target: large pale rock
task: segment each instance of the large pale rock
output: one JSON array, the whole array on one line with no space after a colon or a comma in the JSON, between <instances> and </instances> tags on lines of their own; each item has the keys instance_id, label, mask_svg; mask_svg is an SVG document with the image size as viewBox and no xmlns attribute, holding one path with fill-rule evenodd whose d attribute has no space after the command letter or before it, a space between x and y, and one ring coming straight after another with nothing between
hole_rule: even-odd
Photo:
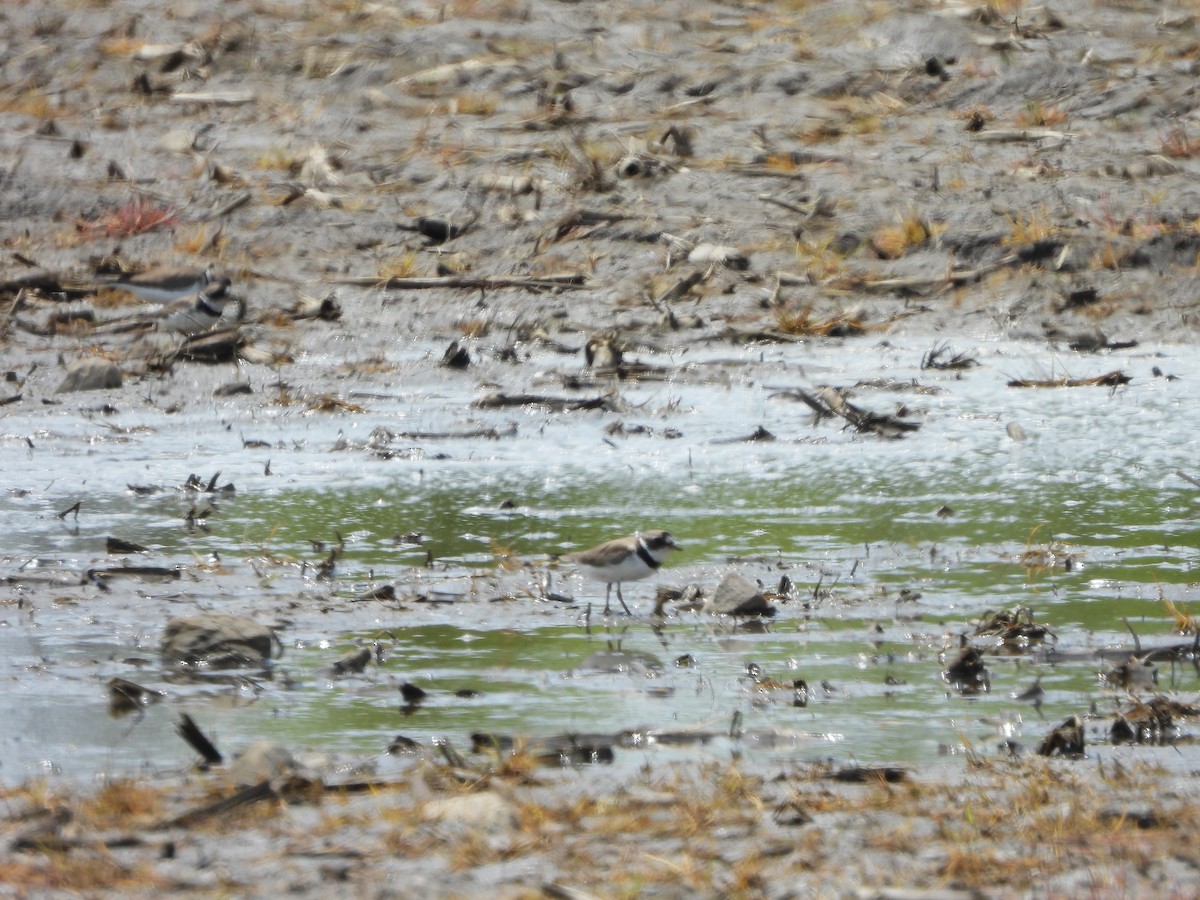
<instances>
[{"instance_id":1,"label":"large pale rock","mask_svg":"<svg viewBox=\"0 0 1200 900\"><path fill-rule=\"evenodd\" d=\"M485 791L477 793L436 799L426 803L422 816L426 821L463 826L490 831L497 831L517 826L517 817L513 804L495 792Z\"/></svg>"},{"instance_id":2,"label":"large pale rock","mask_svg":"<svg viewBox=\"0 0 1200 900\"><path fill-rule=\"evenodd\" d=\"M75 361L69 366L63 379L55 393L60 393L118 388L122 387L122 377L120 369L113 362L97 357L89 357Z\"/></svg>"},{"instance_id":3,"label":"large pale rock","mask_svg":"<svg viewBox=\"0 0 1200 900\"><path fill-rule=\"evenodd\" d=\"M759 586L736 572L729 572L724 576L716 589L706 610L716 614L743 616L765 615L769 616L774 614L774 608L768 604Z\"/></svg>"},{"instance_id":4,"label":"large pale rock","mask_svg":"<svg viewBox=\"0 0 1200 900\"><path fill-rule=\"evenodd\" d=\"M255 785L265 781L275 781L287 778L294 774L298 768L296 760L287 748L278 742L264 740L249 744L229 767L227 776L235 784L241 786Z\"/></svg>"},{"instance_id":5,"label":"large pale rock","mask_svg":"<svg viewBox=\"0 0 1200 900\"><path fill-rule=\"evenodd\" d=\"M273 643L273 635L270 629L246 617L223 614L206 614L191 617L172 619L165 627L160 647L163 658L168 663L184 667L222 669L261 666L270 660Z\"/></svg>"}]
</instances>

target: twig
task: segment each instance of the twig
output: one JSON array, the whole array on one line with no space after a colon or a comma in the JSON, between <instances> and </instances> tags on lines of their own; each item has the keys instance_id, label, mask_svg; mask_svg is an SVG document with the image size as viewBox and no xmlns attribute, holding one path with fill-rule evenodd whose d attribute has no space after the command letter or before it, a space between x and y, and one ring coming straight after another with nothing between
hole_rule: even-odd
<instances>
[{"instance_id":1,"label":"twig","mask_svg":"<svg viewBox=\"0 0 1200 900\"><path fill-rule=\"evenodd\" d=\"M187 713L183 713L180 720L176 725L176 733L202 756L206 763L216 765L223 763L223 756L211 741L201 730Z\"/></svg>"},{"instance_id":2,"label":"twig","mask_svg":"<svg viewBox=\"0 0 1200 900\"><path fill-rule=\"evenodd\" d=\"M277 793L268 779L254 785L244 788L231 796L184 813L164 823L162 827L169 828L191 825L202 819L218 815L248 804L276 797Z\"/></svg>"},{"instance_id":3,"label":"twig","mask_svg":"<svg viewBox=\"0 0 1200 900\"><path fill-rule=\"evenodd\" d=\"M1196 487L1200 488L1200 481L1188 475L1181 470L1177 470L1174 474Z\"/></svg>"},{"instance_id":4,"label":"twig","mask_svg":"<svg viewBox=\"0 0 1200 900\"><path fill-rule=\"evenodd\" d=\"M1078 379L1066 377L1059 379L1040 380L1022 379L1013 379L1006 384L1010 387L1032 387L1041 388L1064 387L1093 386L1117 387L1131 382L1132 378L1119 370L1115 370L1104 374L1090 378Z\"/></svg>"},{"instance_id":5,"label":"twig","mask_svg":"<svg viewBox=\"0 0 1200 900\"><path fill-rule=\"evenodd\" d=\"M252 192L245 192L223 206L201 217L200 221L212 221L227 216L249 202L252 198Z\"/></svg>"},{"instance_id":6,"label":"twig","mask_svg":"<svg viewBox=\"0 0 1200 900\"><path fill-rule=\"evenodd\" d=\"M569 288L576 289L585 286L586 276L580 273L559 273L533 277L489 276L452 276L425 278L415 277L402 277L384 278L361 276L334 280L334 284L351 286L372 287L394 290L405 289L412 290L446 288L482 289L521 288L536 290L559 288Z\"/></svg>"}]
</instances>

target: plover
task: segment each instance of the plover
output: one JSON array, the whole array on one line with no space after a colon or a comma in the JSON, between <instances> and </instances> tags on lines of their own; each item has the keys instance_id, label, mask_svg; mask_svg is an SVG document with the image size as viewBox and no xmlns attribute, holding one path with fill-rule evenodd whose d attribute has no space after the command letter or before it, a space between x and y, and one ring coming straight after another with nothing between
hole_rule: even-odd
<instances>
[{"instance_id":1,"label":"plover","mask_svg":"<svg viewBox=\"0 0 1200 900\"><path fill-rule=\"evenodd\" d=\"M159 331L168 331L187 336L198 334L211 329L220 319L226 305L235 299L229 278L217 277L191 296L186 296L164 305L147 317L147 321L155 322Z\"/></svg>"},{"instance_id":2,"label":"plover","mask_svg":"<svg viewBox=\"0 0 1200 900\"><path fill-rule=\"evenodd\" d=\"M616 583L618 598L627 615L631 614L621 594L621 582L639 580L649 576L660 567L668 554L679 547L672 535L665 530L654 530L609 541L587 550L563 558L577 565L586 577L606 584L606 600L604 613L609 615L611 588Z\"/></svg>"},{"instance_id":3,"label":"plover","mask_svg":"<svg viewBox=\"0 0 1200 900\"><path fill-rule=\"evenodd\" d=\"M142 272L123 275L104 283L109 287L129 292L143 301L162 304L193 296L220 277L214 273L213 265L204 269L163 267L150 269Z\"/></svg>"}]
</instances>

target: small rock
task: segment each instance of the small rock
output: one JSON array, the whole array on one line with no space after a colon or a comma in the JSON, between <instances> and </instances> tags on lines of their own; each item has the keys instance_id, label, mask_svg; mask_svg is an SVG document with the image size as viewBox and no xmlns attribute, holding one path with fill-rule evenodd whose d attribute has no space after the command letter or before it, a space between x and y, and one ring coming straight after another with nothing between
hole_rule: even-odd
<instances>
[{"instance_id":1,"label":"small rock","mask_svg":"<svg viewBox=\"0 0 1200 900\"><path fill-rule=\"evenodd\" d=\"M663 669L662 661L652 654L640 651L631 651L615 649L598 651L587 656L579 663L578 670L586 672L612 673L659 674Z\"/></svg>"},{"instance_id":2,"label":"small rock","mask_svg":"<svg viewBox=\"0 0 1200 900\"><path fill-rule=\"evenodd\" d=\"M298 765L292 754L283 745L276 742L263 740L249 745L228 768L228 778L238 786L254 785L269 780L274 781L294 774Z\"/></svg>"},{"instance_id":3,"label":"small rock","mask_svg":"<svg viewBox=\"0 0 1200 900\"><path fill-rule=\"evenodd\" d=\"M392 755L420 753L423 749L421 744L415 740L403 735L397 735L389 744L386 752Z\"/></svg>"},{"instance_id":4,"label":"small rock","mask_svg":"<svg viewBox=\"0 0 1200 900\"><path fill-rule=\"evenodd\" d=\"M155 142L155 148L169 153L186 154L195 151L197 136L193 129L185 128L180 128L163 133Z\"/></svg>"},{"instance_id":5,"label":"small rock","mask_svg":"<svg viewBox=\"0 0 1200 900\"><path fill-rule=\"evenodd\" d=\"M732 269L743 271L750 267L750 258L734 247L704 243L695 246L688 255L688 261L697 264L722 264Z\"/></svg>"},{"instance_id":6,"label":"small rock","mask_svg":"<svg viewBox=\"0 0 1200 900\"><path fill-rule=\"evenodd\" d=\"M56 393L120 388L123 382L120 369L112 362L95 356L78 360L70 365L63 380L57 388Z\"/></svg>"},{"instance_id":7,"label":"small rock","mask_svg":"<svg viewBox=\"0 0 1200 900\"><path fill-rule=\"evenodd\" d=\"M225 614L207 614L192 617L172 619L165 628L160 647L165 662L179 666L221 669L260 666L269 661L272 651L273 635L270 629L248 618Z\"/></svg>"},{"instance_id":8,"label":"small rock","mask_svg":"<svg viewBox=\"0 0 1200 900\"><path fill-rule=\"evenodd\" d=\"M1085 737L1082 718L1077 715L1073 715L1048 734L1043 739L1036 752L1040 755L1050 757L1080 758L1085 755Z\"/></svg>"},{"instance_id":9,"label":"small rock","mask_svg":"<svg viewBox=\"0 0 1200 900\"><path fill-rule=\"evenodd\" d=\"M162 699L162 692L151 690L126 679L115 676L108 680L109 699L110 703L109 708L111 714L115 716L138 710Z\"/></svg>"},{"instance_id":10,"label":"small rock","mask_svg":"<svg viewBox=\"0 0 1200 900\"><path fill-rule=\"evenodd\" d=\"M990 688L990 673L986 667L982 653L975 647L967 645L962 648L943 673L943 678L957 690L963 693L987 692Z\"/></svg>"}]
</instances>

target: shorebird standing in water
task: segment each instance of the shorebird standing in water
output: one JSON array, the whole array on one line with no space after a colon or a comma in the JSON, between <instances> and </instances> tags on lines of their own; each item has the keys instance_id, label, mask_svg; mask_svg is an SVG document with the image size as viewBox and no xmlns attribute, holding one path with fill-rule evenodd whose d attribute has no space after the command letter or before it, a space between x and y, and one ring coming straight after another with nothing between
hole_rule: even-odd
<instances>
[{"instance_id":1,"label":"shorebird standing in water","mask_svg":"<svg viewBox=\"0 0 1200 900\"><path fill-rule=\"evenodd\" d=\"M606 584L605 616L609 614L612 585L616 584L618 598L627 615L631 615L621 593L621 582L640 580L647 577L659 569L668 554L679 547L672 535L665 530L653 530L609 541L587 550L564 557L567 561L575 563L586 577Z\"/></svg>"}]
</instances>

